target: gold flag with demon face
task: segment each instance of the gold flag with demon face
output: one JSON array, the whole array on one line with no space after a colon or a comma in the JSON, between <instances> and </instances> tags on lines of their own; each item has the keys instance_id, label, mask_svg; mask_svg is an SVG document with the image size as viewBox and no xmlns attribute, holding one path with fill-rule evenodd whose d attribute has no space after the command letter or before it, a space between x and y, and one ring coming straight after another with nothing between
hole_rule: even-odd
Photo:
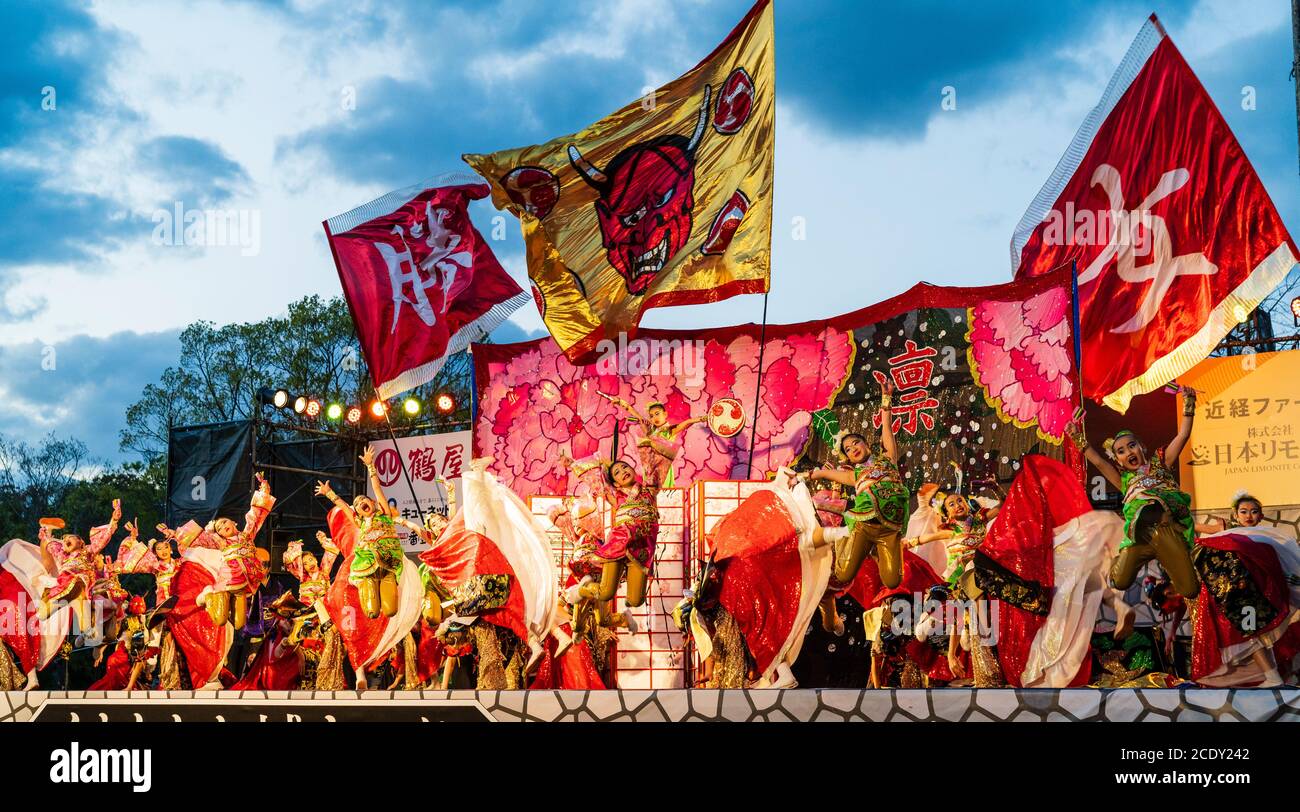
<instances>
[{"instance_id":1,"label":"gold flag with demon face","mask_svg":"<svg viewBox=\"0 0 1300 812\"><path fill-rule=\"evenodd\" d=\"M571 362L588 363L601 356L603 340L617 341L619 333L634 334L645 309L715 302L738 294L767 292L769 281L774 129L773 11L769 0L761 0L710 56L684 75L583 130L540 145L463 158L491 184L494 203L520 217L533 292L548 330Z\"/></svg>"}]
</instances>

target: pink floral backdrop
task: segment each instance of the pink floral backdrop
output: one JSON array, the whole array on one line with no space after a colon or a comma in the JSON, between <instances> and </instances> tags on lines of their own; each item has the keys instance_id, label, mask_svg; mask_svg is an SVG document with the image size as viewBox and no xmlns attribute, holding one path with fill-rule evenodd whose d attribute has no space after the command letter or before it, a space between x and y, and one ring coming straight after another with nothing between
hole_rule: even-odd
<instances>
[{"instance_id":1,"label":"pink floral backdrop","mask_svg":"<svg viewBox=\"0 0 1300 812\"><path fill-rule=\"evenodd\" d=\"M474 348L479 392L474 454L493 457L495 474L522 495L568 493L569 473L557 464L562 453L577 459L611 453L615 423L625 414L599 393L623 398L643 412L651 401L664 403L671 423L702 415L719 398L739 399L749 421L753 420L760 344L754 334L738 333L704 340L702 355L689 351L676 354L664 367L669 371L690 367L684 374L603 375L598 365L575 367L566 360L550 338L516 345L479 345ZM673 468L677 486L688 486L696 479L744 479L749 475L750 442L754 439L753 478L762 478L799 456L809 440L812 413L828 406L848 375L853 355L852 334L842 329L825 327L794 331L767 340L763 356L763 383L756 427L751 421L734 438L720 438L703 425L690 428ZM620 428L620 457L633 458L633 445L641 430Z\"/></svg>"},{"instance_id":2,"label":"pink floral backdrop","mask_svg":"<svg viewBox=\"0 0 1300 812\"><path fill-rule=\"evenodd\" d=\"M762 383L755 425L755 391L760 350L758 325L699 331L644 331L642 340L702 341L702 355L683 350L647 373L618 375L611 365L572 366L549 338L512 345L474 345L477 402L474 455L492 457L494 473L523 496L567 493L579 489L559 463L560 456L608 458L619 422L619 457L632 460L639 432L602 393L629 401L643 412L652 401L665 403L671 423L702 415L719 398L734 398L742 404L748 423L734 438L720 438L703 425L690 428L674 466L676 485L688 487L697 479L760 479L807 456L809 462L826 462L829 450L813 431L813 413L835 414L840 427L870 433L880 378L891 375L898 387L893 406L893 430L906 450L902 469L913 483L942 477L953 461L968 472L1009 479L1028 450L1060 456L1064 427L1077 402L1072 361L1069 280L1059 275L983 288L942 288L922 284L886 302L824 322L767 327Z\"/></svg>"}]
</instances>

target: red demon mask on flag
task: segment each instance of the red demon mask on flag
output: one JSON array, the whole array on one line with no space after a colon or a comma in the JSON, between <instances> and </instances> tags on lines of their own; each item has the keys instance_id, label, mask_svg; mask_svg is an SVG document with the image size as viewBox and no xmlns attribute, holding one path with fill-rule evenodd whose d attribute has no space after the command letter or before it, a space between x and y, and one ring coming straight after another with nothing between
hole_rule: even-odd
<instances>
[{"instance_id":1,"label":"red demon mask on flag","mask_svg":"<svg viewBox=\"0 0 1300 812\"><path fill-rule=\"evenodd\" d=\"M684 248L692 230L696 152L707 125L710 92L707 86L695 129L689 139L680 135L669 135L625 149L616 156L604 172L585 160L576 146L568 146L568 154L573 166L600 195L595 204L602 240L609 262L626 281L628 293L639 295L644 292L667 263Z\"/></svg>"},{"instance_id":2,"label":"red demon mask on flag","mask_svg":"<svg viewBox=\"0 0 1300 812\"><path fill-rule=\"evenodd\" d=\"M1133 397L1161 387L1198 363L1275 288L1296 263L1296 249L1256 173L1216 107L1154 16L1133 44L1107 90L1017 228L1012 243L1012 261L1018 276L1037 276L1074 264L1078 271L1084 394L1123 412Z\"/></svg>"},{"instance_id":3,"label":"red demon mask on flag","mask_svg":"<svg viewBox=\"0 0 1300 812\"><path fill-rule=\"evenodd\" d=\"M766 292L769 279L775 97L772 3L760 0L711 54L685 74L581 130L537 145L463 157L493 186L493 203L520 216L529 275L542 319L568 359L584 365L605 357L619 340L634 338L644 311L649 308L710 303L741 294Z\"/></svg>"}]
</instances>

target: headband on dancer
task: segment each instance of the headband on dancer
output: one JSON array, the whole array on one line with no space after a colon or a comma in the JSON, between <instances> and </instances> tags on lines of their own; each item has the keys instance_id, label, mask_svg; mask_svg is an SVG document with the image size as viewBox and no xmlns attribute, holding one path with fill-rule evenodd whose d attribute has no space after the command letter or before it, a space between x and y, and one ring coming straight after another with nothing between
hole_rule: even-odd
<instances>
[{"instance_id":1,"label":"headband on dancer","mask_svg":"<svg viewBox=\"0 0 1300 812\"><path fill-rule=\"evenodd\" d=\"M1136 435L1133 431L1126 429L1122 429L1112 437L1106 440L1103 444L1103 448L1106 456L1112 460L1117 460L1113 450L1114 445L1121 439L1127 436L1137 439Z\"/></svg>"},{"instance_id":2,"label":"headband on dancer","mask_svg":"<svg viewBox=\"0 0 1300 812\"><path fill-rule=\"evenodd\" d=\"M1262 509L1262 502L1258 499L1250 494L1247 490L1241 489L1234 494L1232 508L1234 512L1238 509L1243 502L1248 502L1253 503Z\"/></svg>"}]
</instances>

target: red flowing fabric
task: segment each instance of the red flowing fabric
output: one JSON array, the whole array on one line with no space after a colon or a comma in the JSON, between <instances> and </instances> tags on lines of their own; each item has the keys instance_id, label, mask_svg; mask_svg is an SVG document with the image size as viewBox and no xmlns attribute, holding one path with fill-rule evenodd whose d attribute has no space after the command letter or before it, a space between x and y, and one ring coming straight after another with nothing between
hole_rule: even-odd
<instances>
[{"instance_id":1,"label":"red flowing fabric","mask_svg":"<svg viewBox=\"0 0 1300 812\"><path fill-rule=\"evenodd\" d=\"M348 575L354 558L358 529L347 513L336 507L331 510L327 518L332 541L339 548L342 564L332 582L324 600L328 614L339 632L353 668L370 667L384 652L377 651L390 619L382 615L376 618L368 618L361 606L357 589L349 583Z\"/></svg>"},{"instance_id":2,"label":"red flowing fabric","mask_svg":"<svg viewBox=\"0 0 1300 812\"><path fill-rule=\"evenodd\" d=\"M0 630L3 641L12 648L19 661L22 670L26 673L38 667L41 651L37 602L33 600L15 576L7 570L0 568Z\"/></svg>"},{"instance_id":3,"label":"red flowing fabric","mask_svg":"<svg viewBox=\"0 0 1300 812\"><path fill-rule=\"evenodd\" d=\"M1054 586L1054 555L1055 529L1093 509L1074 472L1066 464L1038 455L1026 455L1021 462L1021 469L1008 490L1007 496L980 549L982 553L1024 580L1038 583L1050 591ZM1006 680L1017 688L1033 641L1047 617L1034 614L1002 601L998 607L997 652ZM1090 659L1086 658L1072 685L1087 679L1091 666Z\"/></svg>"},{"instance_id":4,"label":"red flowing fabric","mask_svg":"<svg viewBox=\"0 0 1300 812\"><path fill-rule=\"evenodd\" d=\"M523 641L528 640L524 598L514 571L506 557L492 540L465 528L462 514L458 512L436 543L428 549L420 553L419 557L449 590L453 592L475 576L496 575L509 575L511 579L509 595L505 605L479 613L478 617L482 620L512 631Z\"/></svg>"},{"instance_id":5,"label":"red flowing fabric","mask_svg":"<svg viewBox=\"0 0 1300 812\"><path fill-rule=\"evenodd\" d=\"M124 645L119 643L108 657L105 673L101 678L90 685L88 690L98 691L113 690L124 690L129 682L131 665Z\"/></svg>"},{"instance_id":6,"label":"red flowing fabric","mask_svg":"<svg viewBox=\"0 0 1300 812\"><path fill-rule=\"evenodd\" d=\"M178 597L177 606L166 616L166 622L178 648L184 656L192 687L197 690L207 684L218 672L225 655L227 627L217 627L212 621L203 605L196 604L196 599L203 589L214 586L216 580L209 570L195 561L183 560L172 582L173 593Z\"/></svg>"},{"instance_id":7,"label":"red flowing fabric","mask_svg":"<svg viewBox=\"0 0 1300 812\"><path fill-rule=\"evenodd\" d=\"M416 651L417 672L422 683L429 684L432 679L439 678L444 656L444 650L442 644L436 637L436 629L421 618L419 626L419 638Z\"/></svg>"},{"instance_id":8,"label":"red flowing fabric","mask_svg":"<svg viewBox=\"0 0 1300 812\"><path fill-rule=\"evenodd\" d=\"M1283 621L1289 611L1288 586L1276 553L1269 545L1256 542L1247 537L1229 534L1198 539L1198 544L1204 547L1233 553L1237 555L1267 602L1277 610L1275 618L1252 635L1244 635L1225 615L1222 608L1214 599L1203 580L1197 602L1198 616L1193 632L1192 661L1192 680L1199 680L1222 667L1221 647L1245 642L1251 637L1273 630Z\"/></svg>"},{"instance_id":9,"label":"red flowing fabric","mask_svg":"<svg viewBox=\"0 0 1300 812\"><path fill-rule=\"evenodd\" d=\"M878 565L872 557L865 560L853 582L846 593L865 609L870 609L877 606L887 598L895 595L911 597L919 593L923 596L932 587L943 582L943 578L937 574L926 560L909 551L904 550L902 578L898 587L886 590L880 577Z\"/></svg>"},{"instance_id":10,"label":"red flowing fabric","mask_svg":"<svg viewBox=\"0 0 1300 812\"><path fill-rule=\"evenodd\" d=\"M534 678L529 685L529 689L569 690L602 690L606 687L594 663L590 648L585 640L577 640L561 655L557 657L558 641L552 635L547 641L535 672ZM561 628L570 634L573 630L568 623Z\"/></svg>"},{"instance_id":11,"label":"red flowing fabric","mask_svg":"<svg viewBox=\"0 0 1300 812\"><path fill-rule=\"evenodd\" d=\"M713 536L715 562L722 577L718 600L736 621L760 673L766 671L786 643L797 617L801 600L802 570L798 549L799 535L792 518L778 495L763 489L751 495L714 527Z\"/></svg>"},{"instance_id":12,"label":"red flowing fabric","mask_svg":"<svg viewBox=\"0 0 1300 812\"><path fill-rule=\"evenodd\" d=\"M232 686L230 690L290 690L297 688L301 672L301 661L295 649L286 656L277 658L273 656L273 651L284 638L284 632L276 625L270 633L265 637L253 662L243 677Z\"/></svg>"}]
</instances>

